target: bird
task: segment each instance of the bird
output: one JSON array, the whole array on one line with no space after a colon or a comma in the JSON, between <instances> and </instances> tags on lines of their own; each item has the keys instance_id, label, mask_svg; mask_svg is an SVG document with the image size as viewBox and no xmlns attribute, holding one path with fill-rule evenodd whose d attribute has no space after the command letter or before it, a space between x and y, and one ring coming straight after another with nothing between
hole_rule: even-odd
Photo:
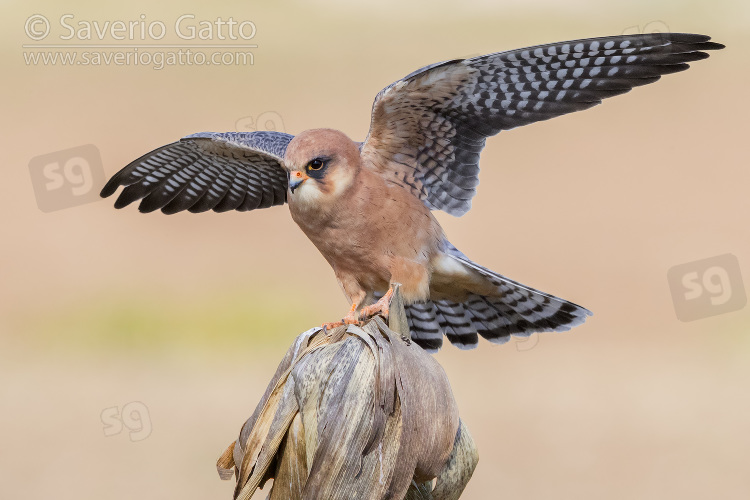
<instances>
[{"instance_id":1,"label":"bird","mask_svg":"<svg viewBox=\"0 0 750 500\"><path fill-rule=\"evenodd\" d=\"M277 131L195 133L143 155L120 170L105 184L100 196L108 197L124 186L114 205L119 209L139 200L140 212L247 211L288 204L292 218L329 263L351 307L344 318L323 325L352 324L378 314L387 315L394 286L400 286L412 340L430 353L442 348L444 336L461 349L477 347L479 336L498 344L539 332L561 332L582 324L592 313L582 306L517 282L472 261L451 243L433 213L439 210L458 217L468 212L479 182L479 159L488 138L506 130L596 106L606 99L659 80L660 76L688 69L689 63L709 57L706 51L724 48L705 35L678 33L648 33L573 40L441 62L422 67L384 88L373 100L369 132L363 142L354 141L341 131L323 128L305 130L295 136Z\"/></svg>"}]
</instances>

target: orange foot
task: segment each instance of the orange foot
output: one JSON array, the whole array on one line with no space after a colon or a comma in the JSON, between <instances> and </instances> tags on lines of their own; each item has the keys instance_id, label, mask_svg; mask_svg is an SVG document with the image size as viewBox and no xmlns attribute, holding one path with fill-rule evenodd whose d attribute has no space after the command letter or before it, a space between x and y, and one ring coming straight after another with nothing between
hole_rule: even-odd
<instances>
[{"instance_id":1,"label":"orange foot","mask_svg":"<svg viewBox=\"0 0 750 500\"><path fill-rule=\"evenodd\" d=\"M389 314L389 310L390 300L393 294L393 288L391 287L382 298L372 305L362 308L359 315L360 319L367 319L379 314L387 318Z\"/></svg>"},{"instance_id":2,"label":"orange foot","mask_svg":"<svg viewBox=\"0 0 750 500\"><path fill-rule=\"evenodd\" d=\"M325 330L329 330L340 326L358 323L358 319L356 314L357 304L353 302L351 309L344 318L340 321L323 323L321 327Z\"/></svg>"}]
</instances>

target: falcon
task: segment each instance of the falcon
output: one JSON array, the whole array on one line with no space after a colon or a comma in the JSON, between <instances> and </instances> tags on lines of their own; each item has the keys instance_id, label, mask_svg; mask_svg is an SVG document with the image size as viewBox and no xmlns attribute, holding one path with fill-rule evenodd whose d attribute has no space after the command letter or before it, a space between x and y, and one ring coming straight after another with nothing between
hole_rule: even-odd
<instances>
[{"instance_id":1,"label":"falcon","mask_svg":"<svg viewBox=\"0 0 750 500\"><path fill-rule=\"evenodd\" d=\"M423 67L381 90L373 102L369 132L364 142L355 142L342 132L330 129L309 129L296 136L270 131L192 134L140 157L112 176L100 194L106 198L124 186L114 205L120 209L140 199L140 212L249 211L288 203L291 216L329 263L352 307L342 321L328 324L353 323L376 314L386 315L394 284L400 284L413 341L431 352L442 347L443 334L458 348L475 348L479 336L501 345L513 335L565 331L584 322L592 313L583 307L519 283L473 262L450 243L432 211L440 210L459 217L469 210L479 182L479 159L487 138L509 129L592 107L607 98L628 92L631 88L655 82L663 75L686 70L689 63L709 57L705 51L724 48L705 35L657 33L576 40L442 62Z\"/></svg>"}]
</instances>

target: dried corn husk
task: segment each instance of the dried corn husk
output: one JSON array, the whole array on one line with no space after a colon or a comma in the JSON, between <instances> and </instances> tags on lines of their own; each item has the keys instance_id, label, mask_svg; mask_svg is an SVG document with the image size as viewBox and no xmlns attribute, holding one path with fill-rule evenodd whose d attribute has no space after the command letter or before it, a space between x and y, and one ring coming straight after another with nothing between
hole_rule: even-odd
<instances>
[{"instance_id":1,"label":"dried corn husk","mask_svg":"<svg viewBox=\"0 0 750 500\"><path fill-rule=\"evenodd\" d=\"M458 417L458 411L445 372L433 358L408 340L408 327L399 293L397 289L391 304L390 328L378 317L361 326L340 327L329 332L316 328L300 335L284 357L256 410L243 426L238 440L231 444L217 462L220 477L227 480L236 472L235 499L247 500L270 478L274 479L269 499L452 499L458 499L479 460L472 439Z\"/></svg>"}]
</instances>

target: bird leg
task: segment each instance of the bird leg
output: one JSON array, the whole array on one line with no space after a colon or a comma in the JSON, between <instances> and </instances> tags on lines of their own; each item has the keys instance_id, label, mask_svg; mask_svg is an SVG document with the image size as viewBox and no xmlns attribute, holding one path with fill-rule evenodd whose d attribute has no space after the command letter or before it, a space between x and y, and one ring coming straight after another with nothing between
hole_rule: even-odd
<instances>
[{"instance_id":1,"label":"bird leg","mask_svg":"<svg viewBox=\"0 0 750 500\"><path fill-rule=\"evenodd\" d=\"M387 318L389 314L390 301L393 294L393 286L390 286L385 295L374 304L365 307L360 311L359 318L362 320L370 318L380 313L383 317Z\"/></svg>"},{"instance_id":2,"label":"bird leg","mask_svg":"<svg viewBox=\"0 0 750 500\"><path fill-rule=\"evenodd\" d=\"M356 312L358 305L357 303L352 303L350 310L344 318L340 321L323 323L321 327L325 330L329 330L340 326L352 324L357 324L358 320Z\"/></svg>"}]
</instances>

